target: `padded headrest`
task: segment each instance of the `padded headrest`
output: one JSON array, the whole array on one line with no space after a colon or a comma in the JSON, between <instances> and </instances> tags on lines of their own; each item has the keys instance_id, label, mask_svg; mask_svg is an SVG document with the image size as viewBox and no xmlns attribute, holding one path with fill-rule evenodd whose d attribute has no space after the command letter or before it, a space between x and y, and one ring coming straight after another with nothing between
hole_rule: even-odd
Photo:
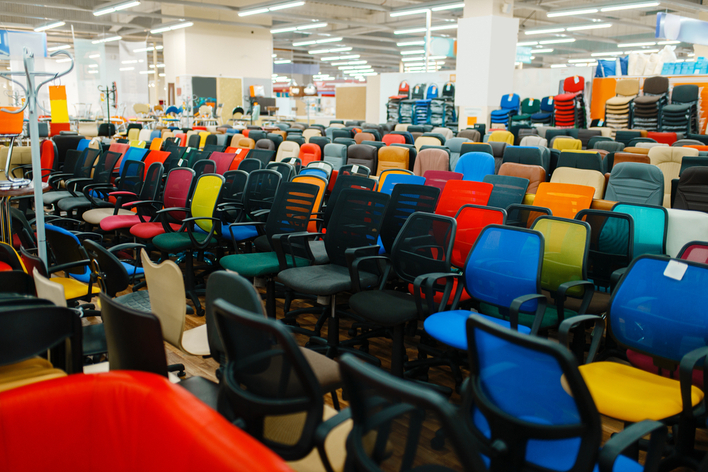
<instances>
[{"instance_id":1,"label":"padded headrest","mask_svg":"<svg viewBox=\"0 0 708 472\"><path fill-rule=\"evenodd\" d=\"M529 185L526 193L535 194L540 183L546 181L546 170L541 166L535 166L508 162L510 163L503 163L499 170L498 175L503 175L524 178L529 180Z\"/></svg>"},{"instance_id":2,"label":"padded headrest","mask_svg":"<svg viewBox=\"0 0 708 472\"><path fill-rule=\"evenodd\" d=\"M613 162L615 166L623 162L635 162L640 163L649 164L650 162L648 155L639 154L626 152L616 152L613 158Z\"/></svg>"},{"instance_id":3,"label":"padded headrest","mask_svg":"<svg viewBox=\"0 0 708 472\"><path fill-rule=\"evenodd\" d=\"M508 131L493 131L489 137L488 142L501 142L512 143L514 142L514 138L512 133Z\"/></svg>"},{"instance_id":4,"label":"padded headrest","mask_svg":"<svg viewBox=\"0 0 708 472\"><path fill-rule=\"evenodd\" d=\"M377 152L377 148L373 146L360 144L350 145L347 152L349 159L368 160L372 161L376 158Z\"/></svg>"},{"instance_id":5,"label":"padded headrest","mask_svg":"<svg viewBox=\"0 0 708 472\"><path fill-rule=\"evenodd\" d=\"M269 139L265 138L261 139L260 139L256 142L255 149L271 150L275 150L275 145L273 141Z\"/></svg>"},{"instance_id":6,"label":"padded headrest","mask_svg":"<svg viewBox=\"0 0 708 472\"><path fill-rule=\"evenodd\" d=\"M655 166L640 163L628 162L617 164L613 169L607 187L605 198L606 200L630 203L639 203L661 205L664 197L664 176L660 169Z\"/></svg>"},{"instance_id":7,"label":"padded headrest","mask_svg":"<svg viewBox=\"0 0 708 472\"><path fill-rule=\"evenodd\" d=\"M326 144L324 148L324 155L332 157L340 158L344 159L347 155L347 146L342 144L330 143L332 144Z\"/></svg>"},{"instance_id":8,"label":"padded headrest","mask_svg":"<svg viewBox=\"0 0 708 472\"><path fill-rule=\"evenodd\" d=\"M643 89L644 94L648 94L657 95L667 93L669 88L669 80L667 77L657 76L645 79Z\"/></svg>"},{"instance_id":9,"label":"padded headrest","mask_svg":"<svg viewBox=\"0 0 708 472\"><path fill-rule=\"evenodd\" d=\"M453 138L447 140L445 144L450 150L453 153L460 153L462 145L469 141L463 137L457 137Z\"/></svg>"},{"instance_id":10,"label":"padded headrest","mask_svg":"<svg viewBox=\"0 0 708 472\"><path fill-rule=\"evenodd\" d=\"M672 92L671 99L672 103L683 103L690 102L698 100L698 95L699 89L697 85L691 84L686 84L684 85L679 85L674 87Z\"/></svg>"},{"instance_id":11,"label":"padded headrest","mask_svg":"<svg viewBox=\"0 0 708 472\"><path fill-rule=\"evenodd\" d=\"M503 155L503 162L513 162L530 165L536 165L543 166L542 150L537 147L515 146L506 146Z\"/></svg>"},{"instance_id":12,"label":"padded headrest","mask_svg":"<svg viewBox=\"0 0 708 472\"><path fill-rule=\"evenodd\" d=\"M606 182L604 174L596 170L585 169L570 167L559 167L552 173L551 182L556 183L565 183L589 186L594 188L595 192L593 198L599 199L604 196Z\"/></svg>"},{"instance_id":13,"label":"padded headrest","mask_svg":"<svg viewBox=\"0 0 708 472\"><path fill-rule=\"evenodd\" d=\"M595 170L601 172L603 168L602 165L602 159L599 153L595 152L565 151L562 151L558 160L557 167L570 167L584 169Z\"/></svg>"},{"instance_id":14,"label":"padded headrest","mask_svg":"<svg viewBox=\"0 0 708 472\"><path fill-rule=\"evenodd\" d=\"M279 152L280 150L287 151L295 151L295 152L299 151L299 144L295 142L291 141L285 141L281 143L279 147Z\"/></svg>"},{"instance_id":15,"label":"padded headrest","mask_svg":"<svg viewBox=\"0 0 708 472\"><path fill-rule=\"evenodd\" d=\"M461 146L460 153L462 154L470 152L486 152L490 154L494 155L494 150L492 147L491 143L470 142L466 142Z\"/></svg>"},{"instance_id":16,"label":"padded headrest","mask_svg":"<svg viewBox=\"0 0 708 472\"><path fill-rule=\"evenodd\" d=\"M464 130L460 130L458 133L458 137L462 138L466 138L468 141L477 142L481 141L481 135L479 131L477 130L470 129L466 129Z\"/></svg>"},{"instance_id":17,"label":"padded headrest","mask_svg":"<svg viewBox=\"0 0 708 472\"><path fill-rule=\"evenodd\" d=\"M379 149L378 156L380 162L383 161L404 162L408 157L408 149L401 147L397 147L387 146Z\"/></svg>"},{"instance_id":18,"label":"padded headrest","mask_svg":"<svg viewBox=\"0 0 708 472\"><path fill-rule=\"evenodd\" d=\"M417 157L417 161L422 161L427 159L436 161L440 160L444 160L449 161L449 156L447 152L442 149L431 148L427 148L420 151Z\"/></svg>"},{"instance_id":19,"label":"padded headrest","mask_svg":"<svg viewBox=\"0 0 708 472\"><path fill-rule=\"evenodd\" d=\"M639 79L624 79L616 82L616 86L615 91L617 95L628 96L633 96L639 94Z\"/></svg>"},{"instance_id":20,"label":"padded headrest","mask_svg":"<svg viewBox=\"0 0 708 472\"><path fill-rule=\"evenodd\" d=\"M698 156L699 151L695 148L675 147L654 147L649 150L648 155L652 165L658 165L665 163L672 162L680 164L683 156Z\"/></svg>"},{"instance_id":21,"label":"padded headrest","mask_svg":"<svg viewBox=\"0 0 708 472\"><path fill-rule=\"evenodd\" d=\"M526 146L547 147L547 140L539 136L526 136L521 140L520 145L526 147Z\"/></svg>"},{"instance_id":22,"label":"padded headrest","mask_svg":"<svg viewBox=\"0 0 708 472\"><path fill-rule=\"evenodd\" d=\"M365 132L360 132L362 133L357 133L355 136L355 140L357 139L360 141L368 140L371 141L375 141L376 139L375 135L371 133Z\"/></svg>"}]
</instances>

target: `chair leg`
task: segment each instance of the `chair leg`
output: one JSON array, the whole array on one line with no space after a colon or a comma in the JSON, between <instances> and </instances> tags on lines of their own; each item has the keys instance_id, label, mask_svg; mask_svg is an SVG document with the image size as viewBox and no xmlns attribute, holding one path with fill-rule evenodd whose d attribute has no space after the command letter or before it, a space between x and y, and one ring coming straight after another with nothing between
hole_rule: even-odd
<instances>
[{"instance_id":1,"label":"chair leg","mask_svg":"<svg viewBox=\"0 0 708 472\"><path fill-rule=\"evenodd\" d=\"M404 325L396 325L393 329L391 368L391 374L399 378L403 378L404 371L403 367L405 354L404 335Z\"/></svg>"},{"instance_id":2,"label":"chair leg","mask_svg":"<svg viewBox=\"0 0 708 472\"><path fill-rule=\"evenodd\" d=\"M273 277L268 277L266 285L266 312L268 317L274 320L276 319L276 294L275 281Z\"/></svg>"},{"instance_id":3,"label":"chair leg","mask_svg":"<svg viewBox=\"0 0 708 472\"><path fill-rule=\"evenodd\" d=\"M197 316L203 316L204 312L195 289L194 263L192 251L188 250L185 255L185 287L187 295L192 301L194 305Z\"/></svg>"}]
</instances>

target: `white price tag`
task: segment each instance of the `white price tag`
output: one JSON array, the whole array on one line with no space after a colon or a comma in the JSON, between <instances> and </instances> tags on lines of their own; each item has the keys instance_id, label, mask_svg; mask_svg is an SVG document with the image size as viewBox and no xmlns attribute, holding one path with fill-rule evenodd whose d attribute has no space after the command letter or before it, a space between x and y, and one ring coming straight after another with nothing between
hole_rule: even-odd
<instances>
[{"instance_id":1,"label":"white price tag","mask_svg":"<svg viewBox=\"0 0 708 472\"><path fill-rule=\"evenodd\" d=\"M671 260L667 265L663 275L665 276L678 281L681 281L687 269L688 265L684 263L680 262L676 260Z\"/></svg>"}]
</instances>

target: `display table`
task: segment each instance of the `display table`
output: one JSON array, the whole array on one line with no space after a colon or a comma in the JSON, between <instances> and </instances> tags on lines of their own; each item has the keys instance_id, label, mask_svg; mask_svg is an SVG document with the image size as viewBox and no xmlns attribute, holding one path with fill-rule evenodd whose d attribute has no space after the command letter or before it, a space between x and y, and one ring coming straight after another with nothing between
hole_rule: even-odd
<instances>
[{"instance_id":1,"label":"display table","mask_svg":"<svg viewBox=\"0 0 708 472\"><path fill-rule=\"evenodd\" d=\"M33 195L34 191L34 185L30 184L28 187L16 188L0 189L0 240L8 244L12 245L11 213L10 206L10 201L12 197ZM42 191L45 192L49 189L49 184L42 182ZM41 208L39 211L43 211Z\"/></svg>"}]
</instances>

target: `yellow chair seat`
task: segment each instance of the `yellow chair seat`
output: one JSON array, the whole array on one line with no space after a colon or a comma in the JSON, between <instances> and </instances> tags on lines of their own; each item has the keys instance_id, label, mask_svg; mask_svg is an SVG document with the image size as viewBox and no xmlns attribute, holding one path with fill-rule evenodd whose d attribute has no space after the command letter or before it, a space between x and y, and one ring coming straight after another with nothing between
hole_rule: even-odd
<instances>
[{"instance_id":1,"label":"yellow chair seat","mask_svg":"<svg viewBox=\"0 0 708 472\"><path fill-rule=\"evenodd\" d=\"M88 294L88 285L84 283L70 278L54 277L50 280L64 286L65 296L66 300L72 300L76 298L83 297ZM100 293L100 288L94 283L91 288L91 293L96 294Z\"/></svg>"},{"instance_id":2,"label":"yellow chair seat","mask_svg":"<svg viewBox=\"0 0 708 472\"><path fill-rule=\"evenodd\" d=\"M679 381L653 374L627 365L611 362L595 362L583 366L579 368L600 413L607 416L629 422L638 422L646 419L655 420L661 420L679 414L682 410L682 404ZM696 405L702 400L704 395L702 391L696 387L692 385L692 406Z\"/></svg>"},{"instance_id":3,"label":"yellow chair seat","mask_svg":"<svg viewBox=\"0 0 708 472\"><path fill-rule=\"evenodd\" d=\"M42 358L36 357L21 362L0 367L0 392L37 382L66 376L65 372L59 369L55 369L51 363L47 360Z\"/></svg>"}]
</instances>

